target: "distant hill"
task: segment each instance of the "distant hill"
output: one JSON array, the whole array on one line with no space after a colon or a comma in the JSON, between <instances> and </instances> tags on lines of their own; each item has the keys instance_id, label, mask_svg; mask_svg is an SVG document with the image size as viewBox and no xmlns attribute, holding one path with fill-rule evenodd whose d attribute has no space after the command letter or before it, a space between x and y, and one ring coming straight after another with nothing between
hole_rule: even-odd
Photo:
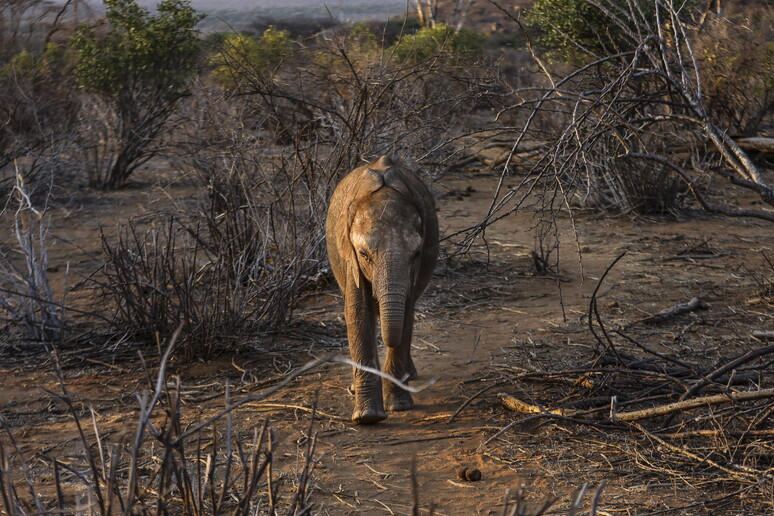
<instances>
[{"instance_id":1,"label":"distant hill","mask_svg":"<svg viewBox=\"0 0 774 516\"><path fill-rule=\"evenodd\" d=\"M192 0L191 5L198 10L205 11L232 10L247 11L251 11L255 9L273 9L307 7L318 7L326 4L332 9L341 9L356 5L367 5L378 8L380 5L395 4L397 2L390 0L332 0L325 2L321 0ZM153 8L157 4L157 0L139 0L138 3L147 8ZM405 2L401 4L405 6Z\"/></svg>"},{"instance_id":2,"label":"distant hill","mask_svg":"<svg viewBox=\"0 0 774 516\"><path fill-rule=\"evenodd\" d=\"M332 17L338 21L384 20L405 14L408 7L413 13L414 0L409 4L404 0L241 0L191 0L191 6L208 16L199 26L204 32L219 31L241 30L249 26L251 22L259 18L287 18L291 17L324 18ZM138 0L138 4L152 10L158 4L157 0ZM96 7L101 6L102 2L98 0L91 0L90 3Z\"/></svg>"},{"instance_id":3,"label":"distant hill","mask_svg":"<svg viewBox=\"0 0 774 516\"><path fill-rule=\"evenodd\" d=\"M218 0L191 0L191 5L199 11L207 15L199 28L204 32L242 30L246 29L257 19L278 19L295 17L314 18L327 18L332 17L337 21L380 21L415 13L416 5L415 0ZM496 31L503 26L511 26L512 22L488 0L472 0L469 5L464 25L486 32ZM438 21L451 23L456 6L460 4L458 0L436 0ZM519 10L531 7L535 0L511 0L500 4L514 15L518 15ZM139 5L152 10L159 0L138 0ZM103 4L101 0L89 0L90 4L99 12Z\"/></svg>"}]
</instances>

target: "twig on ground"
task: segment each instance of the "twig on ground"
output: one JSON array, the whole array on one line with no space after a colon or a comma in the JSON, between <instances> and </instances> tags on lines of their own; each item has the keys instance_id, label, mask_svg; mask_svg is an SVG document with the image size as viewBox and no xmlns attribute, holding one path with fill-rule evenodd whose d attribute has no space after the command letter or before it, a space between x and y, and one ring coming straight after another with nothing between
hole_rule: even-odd
<instances>
[{"instance_id":1,"label":"twig on ground","mask_svg":"<svg viewBox=\"0 0 774 516\"><path fill-rule=\"evenodd\" d=\"M625 250L617 256L607 267L600 278L593 292L589 303L588 316L588 324L589 330L603 349L599 356L603 356L608 348L612 351L615 356L620 359L614 344L606 330L598 310L597 301L597 294L604 280L612 269L626 254ZM593 322L595 318L605 337L604 341L595 331Z\"/></svg>"},{"instance_id":2,"label":"twig on ground","mask_svg":"<svg viewBox=\"0 0 774 516\"><path fill-rule=\"evenodd\" d=\"M406 444L421 442L427 442L450 439L469 437L474 434L467 432L462 432L464 433L453 434L438 436L422 438L410 439L386 443L387 446L396 446Z\"/></svg>"},{"instance_id":3,"label":"twig on ground","mask_svg":"<svg viewBox=\"0 0 774 516\"><path fill-rule=\"evenodd\" d=\"M474 394L470 397L452 414L446 424L452 423L462 410L469 404L484 393L493 388L501 386L509 383L500 381L489 385L481 389Z\"/></svg>"},{"instance_id":4,"label":"twig on ground","mask_svg":"<svg viewBox=\"0 0 774 516\"><path fill-rule=\"evenodd\" d=\"M735 402L749 401L774 397L774 388L768 388L755 391L733 392L701 397L682 401L670 404L636 411L621 413L616 413L612 418L613 422L620 421L635 421L670 414L674 412L680 412L700 407Z\"/></svg>"},{"instance_id":5,"label":"twig on ground","mask_svg":"<svg viewBox=\"0 0 774 516\"><path fill-rule=\"evenodd\" d=\"M499 393L498 396L502 405L509 410L519 413L526 414L551 414L572 417L578 412L562 409L550 409L527 403L520 400L510 395L503 393Z\"/></svg>"},{"instance_id":6,"label":"twig on ground","mask_svg":"<svg viewBox=\"0 0 774 516\"><path fill-rule=\"evenodd\" d=\"M694 453L684 448L676 446L663 439L657 435L649 431L636 422L629 423L643 434L652 439L673 452L691 459L699 464L707 464L736 478L742 477L746 480L759 481L763 476L770 479L774 478L771 474L739 464L731 463L729 467L724 466L706 457L701 457Z\"/></svg>"},{"instance_id":7,"label":"twig on ground","mask_svg":"<svg viewBox=\"0 0 774 516\"><path fill-rule=\"evenodd\" d=\"M638 321L638 323L649 324L657 324L663 322L680 315L702 309L707 309L708 307L702 299L698 297L694 297L689 302L678 304L673 307L664 310L654 315ZM633 323L626 326L631 326L637 323Z\"/></svg>"},{"instance_id":8,"label":"twig on ground","mask_svg":"<svg viewBox=\"0 0 774 516\"><path fill-rule=\"evenodd\" d=\"M721 375L738 368L740 366L760 357L774 352L774 346L769 346L749 351L740 357L716 369L702 378L701 380L694 385L680 397L680 401L686 400L691 396L699 392L704 387Z\"/></svg>"},{"instance_id":9,"label":"twig on ground","mask_svg":"<svg viewBox=\"0 0 774 516\"><path fill-rule=\"evenodd\" d=\"M751 439L764 437L769 438L774 437L774 429L763 430L729 431L721 429L717 430L712 430L706 429L704 430L687 431L663 434L662 433L656 434L661 437L673 439L678 439L698 437L706 438L707 437L731 437L735 439Z\"/></svg>"},{"instance_id":10,"label":"twig on ground","mask_svg":"<svg viewBox=\"0 0 774 516\"><path fill-rule=\"evenodd\" d=\"M317 409L298 405L278 403L271 403L264 402L260 403L256 403L248 404L247 406L257 409L278 409L299 410L305 412L314 414L316 416L321 416L325 418L340 421L345 421L349 422L350 418L343 417L321 411Z\"/></svg>"}]
</instances>

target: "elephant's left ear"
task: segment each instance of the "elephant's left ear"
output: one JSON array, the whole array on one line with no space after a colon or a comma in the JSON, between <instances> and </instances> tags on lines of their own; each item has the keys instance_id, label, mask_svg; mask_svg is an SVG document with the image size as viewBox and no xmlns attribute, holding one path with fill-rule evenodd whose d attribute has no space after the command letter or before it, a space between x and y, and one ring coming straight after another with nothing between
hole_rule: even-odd
<instances>
[{"instance_id":1,"label":"elephant's left ear","mask_svg":"<svg viewBox=\"0 0 774 516\"><path fill-rule=\"evenodd\" d=\"M347 275L351 276L354 282L356 288L360 288L360 271L359 266L356 255L353 248L350 244L350 255L346 258L347 268Z\"/></svg>"}]
</instances>

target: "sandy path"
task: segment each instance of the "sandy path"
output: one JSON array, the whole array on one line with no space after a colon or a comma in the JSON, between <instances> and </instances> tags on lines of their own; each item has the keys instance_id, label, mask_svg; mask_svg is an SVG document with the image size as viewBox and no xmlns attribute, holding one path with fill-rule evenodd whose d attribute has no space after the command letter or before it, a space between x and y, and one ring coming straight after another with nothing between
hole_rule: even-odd
<instances>
[{"instance_id":1,"label":"sandy path","mask_svg":"<svg viewBox=\"0 0 774 516\"><path fill-rule=\"evenodd\" d=\"M412 352L421 378L417 383L432 379L437 382L415 396L414 411L390 414L385 422L372 426L357 426L344 422L324 422L319 434L320 450L326 453L316 477L320 490L327 495L319 498L325 514L410 514L412 504L411 463L415 456L420 503L426 510L433 504L436 514L500 514L506 489L515 490L521 482L530 483L530 464L517 467L490 459L479 445L511 419L503 410L491 407L497 388L465 409L450 425L449 418L469 396L498 379L492 364L504 364L504 348L517 349L531 333L546 331L549 323L561 324L561 308L555 280L529 276L532 236L526 231L513 231L510 225L490 230L489 239L506 245L492 244L493 266L487 269L483 263L468 263L449 268L440 263L434 281L419 304ZM329 366L312 381L301 381L302 389L286 394L288 402L308 404L308 390L319 388L320 410L348 418L353 400L346 391L350 373L344 365ZM441 225L447 229L468 226L488 206L487 180L475 182L478 191L461 202L449 197L439 202ZM463 482L456 477L456 469L461 466L478 468L483 473L481 482ZM564 289L565 305L578 308L582 291L593 288L589 283L580 289ZM341 301L321 305L340 317ZM469 182L459 181L454 185L464 188ZM545 494L538 492L533 495L541 500Z\"/></svg>"}]
</instances>

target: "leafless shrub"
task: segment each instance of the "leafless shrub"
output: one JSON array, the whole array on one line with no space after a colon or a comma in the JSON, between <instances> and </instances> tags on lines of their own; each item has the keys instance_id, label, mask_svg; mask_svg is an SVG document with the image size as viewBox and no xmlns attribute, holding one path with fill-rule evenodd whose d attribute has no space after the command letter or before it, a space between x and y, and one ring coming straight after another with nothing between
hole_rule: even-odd
<instances>
[{"instance_id":1,"label":"leafless shrub","mask_svg":"<svg viewBox=\"0 0 774 516\"><path fill-rule=\"evenodd\" d=\"M162 228L141 232L132 221L119 231L114 242L102 235L103 248L107 258L103 278L98 281L105 303L115 311L109 318L116 330L133 334L150 342L182 325L181 345L183 358L205 357L227 348L227 342L235 340L238 334L249 334L255 324L262 322L261 316L271 312L273 305L259 296L266 293L253 284L234 281L234 273L228 262L217 256L203 238L204 233L197 228L189 228L170 218Z\"/></svg>"},{"instance_id":2,"label":"leafless shrub","mask_svg":"<svg viewBox=\"0 0 774 516\"><path fill-rule=\"evenodd\" d=\"M195 173L207 195L201 198L198 211L189 215L189 224L201 224L203 242L224 264L233 282L248 283L267 295L267 307L272 307L261 319L270 325L286 321L293 303L308 284L319 274L324 263L323 229L328 197L339 175L345 173L337 150L304 141L298 132L292 137L297 143L291 148L276 147L260 139L261 129L245 130L246 125L256 127L264 118L252 110L252 102L225 98L215 93L205 93L195 112L203 115L191 132L198 137L187 138L178 143L183 148L186 166Z\"/></svg>"},{"instance_id":3,"label":"leafless shrub","mask_svg":"<svg viewBox=\"0 0 774 516\"><path fill-rule=\"evenodd\" d=\"M276 474L279 445L267 422L252 428L247 436L236 430L231 413L240 403L232 403L227 385L225 395L225 410L203 424L191 429L186 411L186 396L179 378L167 378L166 366L175 344L174 336L162 360L153 384L138 397L139 406L133 438L125 440L115 438L98 424L96 413L92 409L90 421L85 420L76 406L80 402L70 393L59 369L60 393L55 394L65 405L77 430L81 452L58 457L50 451L40 453L35 464L31 463L18 443L8 422L0 416L3 438L0 442L0 505L6 514L27 514L29 509L40 515L74 513L91 515L180 513L221 515L285 514L296 515L310 514L313 507L310 489L313 471L316 464L316 436L313 432L314 410L302 448L303 457L291 485ZM256 400L266 398L288 382L284 382L250 398ZM43 474L53 479L50 486L41 485L38 480Z\"/></svg>"},{"instance_id":4,"label":"leafless shrub","mask_svg":"<svg viewBox=\"0 0 774 516\"><path fill-rule=\"evenodd\" d=\"M23 177L20 173L16 179L16 183L11 202L16 206L13 218L13 229L16 242L14 247L0 247L0 308L6 320L22 324L27 338L35 341L50 342L59 342L62 338L64 326L62 305L55 300L47 274L48 262L47 247L48 221L45 208L39 209L34 207L25 186Z\"/></svg>"},{"instance_id":5,"label":"leafless shrub","mask_svg":"<svg viewBox=\"0 0 774 516\"><path fill-rule=\"evenodd\" d=\"M707 107L701 65L694 48L697 31L669 0L654 2L655 17L644 16L632 0L623 11L615 2L593 0L594 4L625 37L636 43L633 50L597 59L559 78L553 76L547 64L532 50L536 62L545 72L547 87L513 92L520 99L511 109L525 109L529 114L513 147L518 150L540 112L558 113L568 121L555 140L552 149L532 168L532 174L508 192L498 191L498 198L486 221L497 220L516 210L531 198L529 192L544 192L551 202L542 201L543 209L558 210L570 207L573 197L607 207L644 213L675 211L678 207L682 190L687 190L704 211L730 216L745 216L774 221L771 210L732 206L714 186L720 179L756 194L765 205L774 205L774 191L763 174L728 134L728 128L719 126ZM508 169L508 161L503 167L504 175Z\"/></svg>"},{"instance_id":6,"label":"leafless shrub","mask_svg":"<svg viewBox=\"0 0 774 516\"><path fill-rule=\"evenodd\" d=\"M260 144L252 131L243 131L246 118L250 118L249 103L225 100L222 96L204 94L189 111L200 116L186 121L188 133L180 133L175 144L186 157L185 163L201 184L202 194L196 207L176 219L170 219L164 229L141 233L132 225L122 231L114 243L102 237L108 259L102 288L116 307L116 326L125 330L142 327L146 339L153 340L156 333L164 334L183 322L183 345L187 356L209 355L228 348L228 343L259 329L266 330L288 321L294 304L307 287L326 281L323 228L328 194L340 169L330 161L338 154L320 151L318 147L296 149L294 155L287 158Z\"/></svg>"},{"instance_id":7,"label":"leafless shrub","mask_svg":"<svg viewBox=\"0 0 774 516\"><path fill-rule=\"evenodd\" d=\"M15 162L23 168L28 190L34 195L39 184L50 184L52 177L68 172L71 167L66 158L73 140L72 126L76 109L72 96L73 83L69 76L70 68L60 47L51 44L41 53L22 51L10 58L8 62L0 62L0 189L9 191L13 188L16 172Z\"/></svg>"},{"instance_id":8,"label":"leafless shrub","mask_svg":"<svg viewBox=\"0 0 774 516\"><path fill-rule=\"evenodd\" d=\"M681 200L686 189L684 182L665 166L655 163L636 163L619 157L626 150L613 138L600 138L592 148L595 154L584 162L584 175L576 199L581 206L607 210L618 210L624 213L647 215L678 215L682 207Z\"/></svg>"},{"instance_id":9,"label":"leafless shrub","mask_svg":"<svg viewBox=\"0 0 774 516\"><path fill-rule=\"evenodd\" d=\"M323 230L327 201L327 193L335 177L318 160L320 156L299 154L290 159L280 156L271 159L249 151L235 160L234 156L225 158L224 167L213 171L207 178L208 196L201 209L200 215L208 230L203 238L229 273L229 280L237 284L247 284L256 289L263 304L263 310L258 313L261 324L272 326L287 321L293 305L302 291L311 283L327 273L321 269L325 263Z\"/></svg>"},{"instance_id":10,"label":"leafless shrub","mask_svg":"<svg viewBox=\"0 0 774 516\"><path fill-rule=\"evenodd\" d=\"M558 514L557 509L554 507L560 499L557 497L552 497L547 499L544 503L534 510L532 510L526 500L526 484L522 484L516 489L515 496L512 496L511 491L507 489L504 498L503 509L501 514L504 516L541 516L547 514ZM575 494L570 497L570 505L566 512L570 516L574 516L579 513L583 506L583 499L588 490L588 485L584 484ZM591 502L591 506L587 514L590 516L596 516L602 493L605 486L602 482L597 488L592 497Z\"/></svg>"}]
</instances>

